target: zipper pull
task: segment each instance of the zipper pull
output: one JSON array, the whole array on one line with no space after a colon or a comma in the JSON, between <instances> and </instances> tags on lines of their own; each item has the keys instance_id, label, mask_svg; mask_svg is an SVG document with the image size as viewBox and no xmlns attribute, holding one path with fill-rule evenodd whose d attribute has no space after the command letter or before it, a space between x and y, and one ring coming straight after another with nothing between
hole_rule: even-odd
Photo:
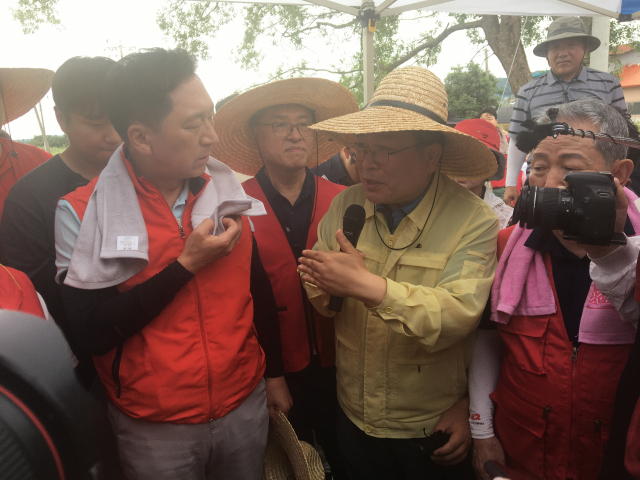
<instances>
[{"instance_id":1,"label":"zipper pull","mask_svg":"<svg viewBox=\"0 0 640 480\"><path fill-rule=\"evenodd\" d=\"M184 232L184 229L182 225L179 225L180 235L183 240L186 236Z\"/></svg>"},{"instance_id":2,"label":"zipper pull","mask_svg":"<svg viewBox=\"0 0 640 480\"><path fill-rule=\"evenodd\" d=\"M601 420L597 419L594 423L594 434L599 434L601 429L601 426L603 422Z\"/></svg>"},{"instance_id":3,"label":"zipper pull","mask_svg":"<svg viewBox=\"0 0 640 480\"><path fill-rule=\"evenodd\" d=\"M552 408L548 406L545 406L543 410L543 413L542 418L546 420L548 417L549 412L553 411L552 410Z\"/></svg>"},{"instance_id":4,"label":"zipper pull","mask_svg":"<svg viewBox=\"0 0 640 480\"><path fill-rule=\"evenodd\" d=\"M571 360L574 361L576 361L578 353L578 351L579 347L573 347L572 350Z\"/></svg>"}]
</instances>

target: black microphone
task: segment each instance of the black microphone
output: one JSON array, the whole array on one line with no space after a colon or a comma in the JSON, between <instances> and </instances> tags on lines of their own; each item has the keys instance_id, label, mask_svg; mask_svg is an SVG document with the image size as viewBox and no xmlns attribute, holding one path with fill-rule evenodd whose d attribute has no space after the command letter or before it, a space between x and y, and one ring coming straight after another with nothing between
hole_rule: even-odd
<instances>
[{"instance_id":1,"label":"black microphone","mask_svg":"<svg viewBox=\"0 0 640 480\"><path fill-rule=\"evenodd\" d=\"M356 247L359 237L364 226L366 214L364 209L361 205L353 204L347 208L343 217L343 232L346 237L353 246ZM337 297L332 295L329 302L328 309L334 312L341 312L344 297Z\"/></svg>"}]
</instances>

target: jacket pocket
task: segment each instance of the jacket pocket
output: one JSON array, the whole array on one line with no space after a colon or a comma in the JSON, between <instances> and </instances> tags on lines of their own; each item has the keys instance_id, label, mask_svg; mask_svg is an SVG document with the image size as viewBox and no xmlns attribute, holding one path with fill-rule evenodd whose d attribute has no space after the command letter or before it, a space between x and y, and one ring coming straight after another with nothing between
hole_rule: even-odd
<instances>
[{"instance_id":1,"label":"jacket pocket","mask_svg":"<svg viewBox=\"0 0 640 480\"><path fill-rule=\"evenodd\" d=\"M388 402L387 415L390 420L401 422L424 422L439 415L453 405L458 399L458 390L464 382L465 369L460 358L460 349L457 345L441 351L429 353L416 343L415 345L398 345L392 348L389 353L388 394Z\"/></svg>"},{"instance_id":2,"label":"jacket pocket","mask_svg":"<svg viewBox=\"0 0 640 480\"><path fill-rule=\"evenodd\" d=\"M498 388L491 396L497 405L494 421L494 426L496 434L501 443L507 457L507 465L517 469L523 469L530 472L536 476L542 478L544 474L544 465L545 443L544 439L548 416L555 414L548 406L541 406L519 395L503 385Z\"/></svg>"},{"instance_id":3,"label":"jacket pocket","mask_svg":"<svg viewBox=\"0 0 640 480\"><path fill-rule=\"evenodd\" d=\"M342 322L336 320L335 325L336 350L337 384L339 394L354 408L361 401L360 388L363 379L360 368L360 353L359 342L356 333L347 328Z\"/></svg>"},{"instance_id":4,"label":"jacket pocket","mask_svg":"<svg viewBox=\"0 0 640 480\"><path fill-rule=\"evenodd\" d=\"M546 338L546 333L550 317L521 317L514 316L506 325L498 324L498 328L504 341L506 349L506 359L524 370L535 374L542 375L546 373L544 362L544 354Z\"/></svg>"}]
</instances>

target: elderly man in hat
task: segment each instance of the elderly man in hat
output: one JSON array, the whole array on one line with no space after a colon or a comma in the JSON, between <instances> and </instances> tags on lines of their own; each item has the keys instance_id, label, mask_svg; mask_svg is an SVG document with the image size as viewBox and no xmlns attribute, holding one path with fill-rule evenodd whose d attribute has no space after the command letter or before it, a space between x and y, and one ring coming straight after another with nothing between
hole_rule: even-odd
<instances>
[{"instance_id":1,"label":"elderly man in hat","mask_svg":"<svg viewBox=\"0 0 640 480\"><path fill-rule=\"evenodd\" d=\"M220 142L213 147L213 155L238 172L256 176L242 184L248 195L263 201L268 215L253 219L260 256L272 283L279 314L286 382L294 403L288 417L300 439L313 444L314 435L324 452L334 479L346 478L337 445L335 423L337 408L333 322L320 314L310 305L297 273L297 260L305 248L311 249L316 242L318 225L335 196L344 188L312 174L308 167L315 166L338 152L340 144L330 141L327 134L311 130L310 126L316 122L357 111L359 106L353 95L338 83L323 79L298 78L278 81L250 90L228 101L215 116Z\"/></svg>"},{"instance_id":2,"label":"elderly man in hat","mask_svg":"<svg viewBox=\"0 0 640 480\"><path fill-rule=\"evenodd\" d=\"M510 206L518 197L517 183L519 174L525 159L526 155L516 148L515 138L522 129L521 125L524 121L537 118L551 106L565 103L586 97L598 97L609 104L626 110L626 105L619 79L613 75L584 66L583 60L587 54L597 49L601 43L598 38L587 34L585 26L578 17L562 17L553 21L548 28L547 39L534 48L534 55L547 58L550 70L547 74L539 76L520 88L516 97L508 134L511 140L508 153L508 160L504 200Z\"/></svg>"},{"instance_id":3,"label":"elderly man in hat","mask_svg":"<svg viewBox=\"0 0 640 480\"><path fill-rule=\"evenodd\" d=\"M45 69L23 68L0 68L0 127L20 117L30 111L50 89L54 71ZM13 185L23 176L50 158L50 154L36 147L16 142L9 138L0 137L0 217L1 217L5 200Z\"/></svg>"},{"instance_id":4,"label":"elderly man in hat","mask_svg":"<svg viewBox=\"0 0 640 480\"><path fill-rule=\"evenodd\" d=\"M474 333L488 297L496 263L496 239L500 225L490 205L448 177L485 180L497 172L496 158L483 143L446 125L448 100L442 82L428 70L416 66L394 70L383 79L368 106L360 112L321 122L311 128L328 132L337 141L351 146L363 183L338 194L318 228L318 241L312 250L304 250L299 267L311 302L325 316L335 315L329 309L330 296L344 297L343 309L335 316L338 395L338 439L351 479L390 479L468 478L468 462L460 463L467 455L470 443L467 419L467 368L473 347ZM365 207L365 223L355 250L341 231L344 211L353 204ZM445 445L436 442L441 435L425 440L427 436L438 430L444 431ZM425 443L435 442L433 453Z\"/></svg>"},{"instance_id":5,"label":"elderly man in hat","mask_svg":"<svg viewBox=\"0 0 640 480\"><path fill-rule=\"evenodd\" d=\"M537 478L549 480L588 480L597 478L609 436L616 388L636 335L638 308L634 300L627 301L615 290L631 282L638 252L637 238L630 239L625 246L594 246L564 239L562 231L545 228L529 229L516 225L500 232L498 240L499 263L492 291L491 321L480 326L487 329L478 337L470 371L471 415L476 467L481 470L486 460L500 461L513 470L513 478ZM610 171L618 187L615 231L634 238L640 230L640 214L635 203L638 197L624 188L634 167L624 146L575 136L550 136L543 139L532 152L531 186L566 189L565 173ZM557 121L566 123L573 128L620 137L628 137L627 121L618 111L599 99L586 98L558 106ZM550 112L539 117L538 123L549 123L554 115Z\"/></svg>"}]
</instances>

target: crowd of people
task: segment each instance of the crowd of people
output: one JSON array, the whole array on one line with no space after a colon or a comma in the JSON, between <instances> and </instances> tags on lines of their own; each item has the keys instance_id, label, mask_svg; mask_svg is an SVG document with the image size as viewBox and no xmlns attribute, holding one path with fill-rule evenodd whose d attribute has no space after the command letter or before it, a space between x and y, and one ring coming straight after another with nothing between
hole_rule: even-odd
<instances>
[{"instance_id":1,"label":"crowd of people","mask_svg":"<svg viewBox=\"0 0 640 480\"><path fill-rule=\"evenodd\" d=\"M288 421L299 439L324 453L327 478L357 480L488 479L484 464L491 460L512 479L578 480L640 478L640 346L636 341L640 290L635 290L640 224L639 198L630 188L638 154L625 146L577 136L546 136L529 153L517 150L515 138L526 120L564 122L572 128L637 140L617 77L583 66L584 56L600 46L577 17L556 18L534 53L547 58L551 69L518 91L508 135L497 127L497 113L491 106L452 127L447 125L449 99L441 81L425 67L402 67L387 74L363 110L349 90L336 82L312 77L276 80L214 104L196 72L196 60L184 50L150 49L120 59L73 57L53 72L0 69L3 125L29 110L51 85L57 121L70 142L66 150L52 158L37 148L0 137L0 308L27 312L56 322L68 342L70 362L80 383L103 403L117 441L120 467L126 479L267 479L264 457L271 430ZM611 172L616 188L615 230L627 244L589 245L565 239L561 231L513 225L517 177L528 154L531 166L526 186L564 189L568 172ZM344 214L353 204L363 208L363 227L355 246L343 231ZM233 172L252 176L241 185ZM344 298L339 309L331 299Z\"/></svg>"}]
</instances>

